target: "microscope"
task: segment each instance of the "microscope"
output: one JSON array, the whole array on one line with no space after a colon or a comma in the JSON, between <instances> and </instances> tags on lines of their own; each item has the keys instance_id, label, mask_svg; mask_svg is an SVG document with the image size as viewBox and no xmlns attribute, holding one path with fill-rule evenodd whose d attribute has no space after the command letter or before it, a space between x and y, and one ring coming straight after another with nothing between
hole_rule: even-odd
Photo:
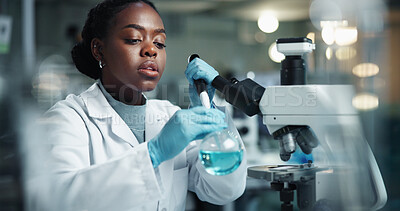
<instances>
[{"instance_id":1,"label":"microscope","mask_svg":"<svg viewBox=\"0 0 400 211\"><path fill-rule=\"evenodd\" d=\"M262 115L263 121L275 140L279 141L279 153L282 161L288 161L296 150L300 150L304 153L313 155L314 160L300 164L252 166L248 168L248 176L269 181L273 190L280 191L281 210L293 210L294 193L296 190L297 206L299 210L376 210L381 208L385 205L387 198L386 191L380 171L373 154L364 136L357 111L352 105L352 99L356 93L352 85L310 85L306 83L306 66L303 56L316 48L309 38L285 38L277 40L277 49L286 56L281 65L281 86L263 87L250 79L239 81L235 79L228 80L218 76L212 81L212 86L223 93L226 101L250 116L258 114Z\"/></svg>"}]
</instances>

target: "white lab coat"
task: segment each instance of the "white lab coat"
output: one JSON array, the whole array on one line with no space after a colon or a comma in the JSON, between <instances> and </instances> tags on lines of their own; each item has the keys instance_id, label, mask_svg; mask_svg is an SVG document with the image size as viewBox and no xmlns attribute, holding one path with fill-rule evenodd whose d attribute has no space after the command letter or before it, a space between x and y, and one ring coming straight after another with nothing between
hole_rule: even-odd
<instances>
[{"instance_id":1,"label":"white lab coat","mask_svg":"<svg viewBox=\"0 0 400 211\"><path fill-rule=\"evenodd\" d=\"M198 158L198 142L192 142L178 155L174 158L164 162L154 169L148 152L147 142L157 135L172 115L181 108L173 105L168 101L158 100L147 100L145 131L145 142L140 144L125 123L109 104L96 83L78 96L70 95L64 100L59 102L46 113L46 119L40 122L46 126L48 131L47 138L48 149L50 153L49 166L52 173L48 180L50 185L48 189L49 197L46 202L35 201L36 206L41 203L51 202L51 206L47 205L47 209L58 210L86 210L90 211L111 210L119 211L126 210L184 210L187 190L195 192L199 199L215 204L224 204L236 199L244 192L246 180L246 164L245 160L235 172L224 176L214 176L207 173L202 166Z\"/></svg>"}]
</instances>

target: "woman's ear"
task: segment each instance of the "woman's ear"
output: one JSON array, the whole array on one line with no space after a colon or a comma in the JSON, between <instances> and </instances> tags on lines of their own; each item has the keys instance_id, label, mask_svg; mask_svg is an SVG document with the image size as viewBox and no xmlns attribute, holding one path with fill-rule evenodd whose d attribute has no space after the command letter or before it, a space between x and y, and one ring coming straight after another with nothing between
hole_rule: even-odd
<instances>
[{"instance_id":1,"label":"woman's ear","mask_svg":"<svg viewBox=\"0 0 400 211\"><path fill-rule=\"evenodd\" d=\"M101 61L103 58L102 49L103 43L100 39L96 38L94 38L93 40L92 38L91 45L91 51L93 56L97 61Z\"/></svg>"}]
</instances>

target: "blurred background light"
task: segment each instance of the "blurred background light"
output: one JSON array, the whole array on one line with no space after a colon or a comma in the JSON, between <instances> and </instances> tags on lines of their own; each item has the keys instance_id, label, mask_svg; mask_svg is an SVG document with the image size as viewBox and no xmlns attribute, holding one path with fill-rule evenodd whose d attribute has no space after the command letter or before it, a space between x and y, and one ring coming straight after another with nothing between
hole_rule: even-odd
<instances>
[{"instance_id":1,"label":"blurred background light","mask_svg":"<svg viewBox=\"0 0 400 211\"><path fill-rule=\"evenodd\" d=\"M366 111L372 110L377 108L379 105L379 99L376 95L369 93L360 93L353 98L352 103L355 108L359 110Z\"/></svg>"},{"instance_id":2,"label":"blurred background light","mask_svg":"<svg viewBox=\"0 0 400 211\"><path fill-rule=\"evenodd\" d=\"M346 60L348 60L354 58L357 54L357 50L352 47L341 47L337 49L335 55L337 59L341 61Z\"/></svg>"},{"instance_id":3,"label":"blurred background light","mask_svg":"<svg viewBox=\"0 0 400 211\"><path fill-rule=\"evenodd\" d=\"M250 79L254 79L255 77L255 73L253 71L249 71L246 75L246 77Z\"/></svg>"},{"instance_id":4,"label":"blurred background light","mask_svg":"<svg viewBox=\"0 0 400 211\"><path fill-rule=\"evenodd\" d=\"M275 42L270 45L268 53L269 53L269 58L270 56L271 60L277 63L279 63L285 58L284 54L281 53L277 51L277 47Z\"/></svg>"},{"instance_id":5,"label":"blurred background light","mask_svg":"<svg viewBox=\"0 0 400 211\"><path fill-rule=\"evenodd\" d=\"M376 75L379 73L379 68L376 64L372 63L363 63L356 65L352 70L353 74L357 76L362 78L363 77L368 77Z\"/></svg>"},{"instance_id":6,"label":"blurred background light","mask_svg":"<svg viewBox=\"0 0 400 211\"><path fill-rule=\"evenodd\" d=\"M321 35L323 40L327 45L331 45L335 43L340 46L345 46L353 44L357 42L358 35L358 31L356 27L350 27L336 26L329 24L324 24L324 27L322 28Z\"/></svg>"},{"instance_id":7,"label":"blurred background light","mask_svg":"<svg viewBox=\"0 0 400 211\"><path fill-rule=\"evenodd\" d=\"M328 45L332 45L334 43L335 39L335 32L334 28L330 26L327 26L323 28L321 33L323 41Z\"/></svg>"},{"instance_id":8,"label":"blurred background light","mask_svg":"<svg viewBox=\"0 0 400 211\"><path fill-rule=\"evenodd\" d=\"M262 13L258 19L258 26L260 30L266 33L270 33L274 32L278 29L279 25L279 22L277 18L273 14L269 13Z\"/></svg>"},{"instance_id":9,"label":"blurred background light","mask_svg":"<svg viewBox=\"0 0 400 211\"><path fill-rule=\"evenodd\" d=\"M340 46L344 46L353 44L358 41L357 40L358 32L356 27L339 27L335 29L335 42Z\"/></svg>"},{"instance_id":10,"label":"blurred background light","mask_svg":"<svg viewBox=\"0 0 400 211\"><path fill-rule=\"evenodd\" d=\"M331 48L329 46L326 50L325 54L327 59L330 60L332 57L333 52Z\"/></svg>"},{"instance_id":11,"label":"blurred background light","mask_svg":"<svg viewBox=\"0 0 400 211\"><path fill-rule=\"evenodd\" d=\"M32 94L38 102L40 107L46 107L55 103L63 98L69 83L69 77L63 73L46 72L37 75L34 79L32 83Z\"/></svg>"},{"instance_id":12,"label":"blurred background light","mask_svg":"<svg viewBox=\"0 0 400 211\"><path fill-rule=\"evenodd\" d=\"M38 76L38 81L33 84L33 88L35 88L46 91L58 91L66 89L68 78L65 74L47 73L43 73Z\"/></svg>"},{"instance_id":13,"label":"blurred background light","mask_svg":"<svg viewBox=\"0 0 400 211\"><path fill-rule=\"evenodd\" d=\"M330 26L328 27L344 27L348 26L348 21L346 20L336 20L332 21L322 21L321 20L320 25L322 28Z\"/></svg>"}]
</instances>

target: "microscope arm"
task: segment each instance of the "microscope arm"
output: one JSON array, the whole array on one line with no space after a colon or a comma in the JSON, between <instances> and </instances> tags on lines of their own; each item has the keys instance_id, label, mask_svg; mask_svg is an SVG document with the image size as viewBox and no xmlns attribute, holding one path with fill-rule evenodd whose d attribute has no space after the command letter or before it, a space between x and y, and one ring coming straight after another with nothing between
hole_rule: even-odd
<instances>
[{"instance_id":1,"label":"microscope arm","mask_svg":"<svg viewBox=\"0 0 400 211\"><path fill-rule=\"evenodd\" d=\"M230 81L218 75L212 82L212 86L224 94L225 100L232 105L245 113L249 116L252 116L256 114L260 113L259 102L260 102L265 90L262 86L250 79L246 79L242 81L238 81L235 77Z\"/></svg>"}]
</instances>

